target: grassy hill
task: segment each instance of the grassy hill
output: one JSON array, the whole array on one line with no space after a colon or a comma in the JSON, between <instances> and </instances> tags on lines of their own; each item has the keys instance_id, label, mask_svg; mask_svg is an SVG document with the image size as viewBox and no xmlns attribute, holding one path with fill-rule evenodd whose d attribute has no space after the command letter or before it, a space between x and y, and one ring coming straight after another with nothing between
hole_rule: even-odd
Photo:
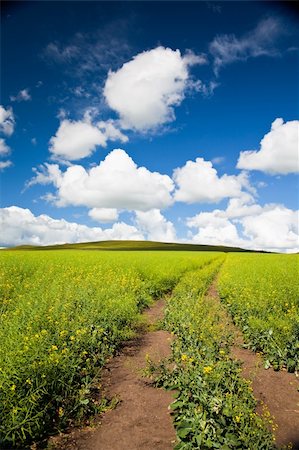
<instances>
[{"instance_id":1,"label":"grassy hill","mask_svg":"<svg viewBox=\"0 0 299 450\"><path fill-rule=\"evenodd\" d=\"M43 246L24 245L11 248L8 250L63 250L68 249L73 250L103 250L116 251L114 250L123 251L142 251L146 250L165 251L206 251L229 252L248 252L251 250L246 250L236 247L205 245L170 243L166 243L147 241L136 241L114 240L112 241L86 242L85 243L67 244Z\"/></svg>"}]
</instances>

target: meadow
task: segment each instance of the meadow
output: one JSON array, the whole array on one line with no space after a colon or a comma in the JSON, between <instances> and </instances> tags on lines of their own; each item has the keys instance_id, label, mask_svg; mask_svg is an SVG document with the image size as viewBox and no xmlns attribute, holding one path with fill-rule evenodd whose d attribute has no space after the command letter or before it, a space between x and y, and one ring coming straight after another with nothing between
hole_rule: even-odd
<instances>
[{"instance_id":1,"label":"meadow","mask_svg":"<svg viewBox=\"0 0 299 450\"><path fill-rule=\"evenodd\" d=\"M174 334L175 339L172 345L172 356L158 367L153 366L152 370L156 377L157 385L175 391L176 400L171 404L178 442L174 450L209 449L271 450L275 448L274 437L271 432L274 426L267 412L261 417L255 412L256 404L250 383L241 376L240 363L231 357L230 348L233 343L233 336L227 324L222 306L205 293L225 260L223 255L201 269L190 271L184 275L174 289L172 297L169 299L165 317L165 327Z\"/></svg>"},{"instance_id":2,"label":"meadow","mask_svg":"<svg viewBox=\"0 0 299 450\"><path fill-rule=\"evenodd\" d=\"M158 369L157 383L169 389L177 389L177 399L172 405L179 449L204 448L252 448L273 449L273 438L263 419L255 414L255 402L249 384L240 376L240 364L230 358L231 335L223 323L222 308L230 312L235 323L242 329L246 343L255 350L263 352L266 367L272 366L277 370L285 366L292 372L298 365L298 286L296 280L298 265L298 255L272 255L210 252L166 251L133 251L59 250L32 250L4 251L0 253L1 328L0 333L0 417L0 444L22 447L51 433L62 429L106 408L105 399L100 397L100 387L97 382L101 369L123 341L132 338L142 323L141 312L158 298L169 292L164 327L175 335L172 359L175 369L170 372L166 363ZM209 286L216 276L223 306L215 304L205 295Z\"/></svg>"},{"instance_id":3,"label":"meadow","mask_svg":"<svg viewBox=\"0 0 299 450\"><path fill-rule=\"evenodd\" d=\"M298 282L299 268L299 262L298 255L258 255L248 254L240 256L229 254L219 276L218 289L222 300L227 307L235 323L242 331L248 347L263 354L266 368L271 366L277 370L286 367L291 373L299 369L299 286Z\"/></svg>"},{"instance_id":4,"label":"meadow","mask_svg":"<svg viewBox=\"0 0 299 450\"><path fill-rule=\"evenodd\" d=\"M0 424L1 442L22 445L30 440L39 439L52 429L59 429L89 412L93 412L102 406L92 402L93 380L99 370L121 342L133 336L140 319L140 312L156 298L171 290L185 271L198 267L216 256L211 253L198 254L185 252L157 253L92 252L72 250L68 251L33 251L1 252L0 259L1 324L0 335L0 388L1 398L0 415L2 419Z\"/></svg>"}]
</instances>

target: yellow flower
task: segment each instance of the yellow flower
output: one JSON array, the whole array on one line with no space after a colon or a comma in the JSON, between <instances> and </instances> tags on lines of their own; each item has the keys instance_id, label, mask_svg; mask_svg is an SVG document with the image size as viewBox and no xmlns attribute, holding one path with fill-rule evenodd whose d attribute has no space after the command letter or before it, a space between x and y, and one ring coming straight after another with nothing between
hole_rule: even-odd
<instances>
[{"instance_id":1,"label":"yellow flower","mask_svg":"<svg viewBox=\"0 0 299 450\"><path fill-rule=\"evenodd\" d=\"M221 355L225 355L225 351L224 350L220 350L219 353Z\"/></svg>"},{"instance_id":2,"label":"yellow flower","mask_svg":"<svg viewBox=\"0 0 299 450\"><path fill-rule=\"evenodd\" d=\"M11 391L15 391L16 390L16 386L14 383L10 388Z\"/></svg>"},{"instance_id":3,"label":"yellow flower","mask_svg":"<svg viewBox=\"0 0 299 450\"><path fill-rule=\"evenodd\" d=\"M26 384L32 385L32 381L29 377L26 381Z\"/></svg>"},{"instance_id":4,"label":"yellow flower","mask_svg":"<svg viewBox=\"0 0 299 450\"><path fill-rule=\"evenodd\" d=\"M203 368L203 372L206 374L209 374L213 369L211 366L207 366Z\"/></svg>"},{"instance_id":5,"label":"yellow flower","mask_svg":"<svg viewBox=\"0 0 299 450\"><path fill-rule=\"evenodd\" d=\"M238 423L239 423L241 419L240 416L235 416L235 422Z\"/></svg>"},{"instance_id":6,"label":"yellow flower","mask_svg":"<svg viewBox=\"0 0 299 450\"><path fill-rule=\"evenodd\" d=\"M59 348L55 345L52 345L51 350L53 351L57 351L58 349Z\"/></svg>"},{"instance_id":7,"label":"yellow flower","mask_svg":"<svg viewBox=\"0 0 299 450\"><path fill-rule=\"evenodd\" d=\"M188 356L186 354L182 354L181 359L183 362L188 360Z\"/></svg>"},{"instance_id":8,"label":"yellow flower","mask_svg":"<svg viewBox=\"0 0 299 450\"><path fill-rule=\"evenodd\" d=\"M61 407L59 407L58 412L59 417L63 416L64 414L64 409Z\"/></svg>"}]
</instances>

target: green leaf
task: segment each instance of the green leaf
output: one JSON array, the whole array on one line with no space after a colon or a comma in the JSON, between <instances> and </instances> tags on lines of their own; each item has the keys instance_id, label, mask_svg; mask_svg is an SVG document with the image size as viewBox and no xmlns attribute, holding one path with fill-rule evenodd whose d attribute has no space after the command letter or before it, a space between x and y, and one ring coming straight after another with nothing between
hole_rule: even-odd
<instances>
[{"instance_id":1,"label":"green leaf","mask_svg":"<svg viewBox=\"0 0 299 450\"><path fill-rule=\"evenodd\" d=\"M173 410L175 410L183 406L184 404L184 402L179 400L177 401L176 401L170 404L170 408Z\"/></svg>"},{"instance_id":2,"label":"green leaf","mask_svg":"<svg viewBox=\"0 0 299 450\"><path fill-rule=\"evenodd\" d=\"M190 432L192 431L191 428L181 428L177 430L177 435L181 438L183 439L187 437Z\"/></svg>"}]
</instances>

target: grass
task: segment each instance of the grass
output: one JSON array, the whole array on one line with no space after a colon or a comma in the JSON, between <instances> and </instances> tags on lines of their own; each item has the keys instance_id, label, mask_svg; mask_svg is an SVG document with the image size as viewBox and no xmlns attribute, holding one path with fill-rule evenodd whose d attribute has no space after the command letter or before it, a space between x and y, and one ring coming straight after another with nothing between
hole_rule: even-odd
<instances>
[{"instance_id":1,"label":"grass","mask_svg":"<svg viewBox=\"0 0 299 450\"><path fill-rule=\"evenodd\" d=\"M148 241L136 241L114 240L112 241L107 241L91 242L71 244L67 244L43 246L23 245L12 248L9 250L64 250L69 249L94 250L141 251L147 250L160 251L196 251L229 252L249 252L251 251L235 247L203 245L189 244L169 243L165 243Z\"/></svg>"},{"instance_id":2,"label":"grass","mask_svg":"<svg viewBox=\"0 0 299 450\"><path fill-rule=\"evenodd\" d=\"M44 435L61 429L100 409L103 405L94 402L92 393L98 388L93 382L103 365L113 354L120 343L132 336L140 320L140 312L157 298L172 289L185 272L201 266L204 262L217 257L212 253L168 252L139 252L135 253L119 252L92 252L77 250L65 251L33 251L1 252L0 257L1 326L0 331L0 400L0 447L12 445L23 448L32 441L41 439Z\"/></svg>"},{"instance_id":3,"label":"grass","mask_svg":"<svg viewBox=\"0 0 299 450\"><path fill-rule=\"evenodd\" d=\"M278 368L285 365L292 371L296 367L298 354L298 286L297 281L298 255L262 255L251 253L231 253L187 251L153 251L154 245L164 249L177 244L134 243L140 250L126 253L123 240L117 242L74 244L69 251L65 246L54 247L49 251L43 248L0 252L0 312L1 316L0 337L1 342L0 353L0 448L11 446L23 448L51 433L61 430L106 407L105 401L95 401L93 394L99 390L96 380L102 367L123 341L133 336L140 323L140 313L158 297L171 291L166 312L165 325L175 336L172 359L174 370L169 372L167 364L159 368L159 382L168 388L177 389L177 399L172 406L179 443L176 449L187 450L195 448L248 449L257 448L267 450L274 447L273 440L262 419L255 414L255 402L249 385L241 378L239 365L228 356L232 338L222 320L222 308L227 307L234 320L242 329L248 343L254 350L263 350L266 362ZM223 306L210 302L204 293L220 269L219 285Z\"/></svg>"},{"instance_id":4,"label":"grass","mask_svg":"<svg viewBox=\"0 0 299 450\"><path fill-rule=\"evenodd\" d=\"M242 331L248 347L255 351L262 352L265 362L265 367L272 367L277 370L286 367L291 373L299 369L299 288L298 277L299 259L298 255L273 255L236 254L227 256L226 261L222 268L219 279L219 292L223 302L227 307L235 322Z\"/></svg>"},{"instance_id":5,"label":"grass","mask_svg":"<svg viewBox=\"0 0 299 450\"><path fill-rule=\"evenodd\" d=\"M231 336L223 320L221 305L211 301L205 295L207 288L212 281L223 261L223 255L203 267L185 274L175 288L167 306L165 322L166 329L172 332L175 337L172 347L172 357L157 367L151 367L150 370L156 374L156 384L175 391L176 400L171 404L178 441L175 450L212 449L269 450L275 448L273 435L268 430L264 419L255 414L256 403L250 385L242 378L239 363L231 359L230 354Z\"/></svg>"}]
</instances>

